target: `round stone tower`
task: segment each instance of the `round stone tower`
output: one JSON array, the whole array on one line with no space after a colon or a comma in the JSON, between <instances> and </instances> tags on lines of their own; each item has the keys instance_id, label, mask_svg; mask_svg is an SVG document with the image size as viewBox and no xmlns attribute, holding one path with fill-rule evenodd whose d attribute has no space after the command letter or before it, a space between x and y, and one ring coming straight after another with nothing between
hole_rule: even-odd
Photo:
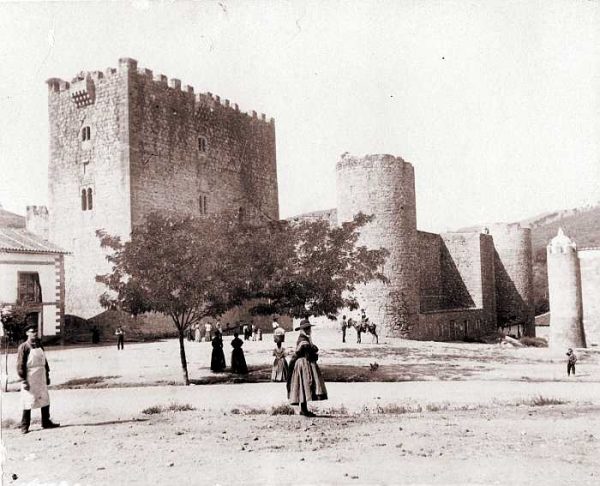
<instances>
[{"instance_id":1,"label":"round stone tower","mask_svg":"<svg viewBox=\"0 0 600 486\"><path fill-rule=\"evenodd\" d=\"M567 348L586 347L582 316L583 314L582 305L581 278L579 260L575 243L559 229L557 236L553 238L547 248L547 259L550 309L551 315L549 344L551 348L567 350Z\"/></svg>"},{"instance_id":2,"label":"round stone tower","mask_svg":"<svg viewBox=\"0 0 600 486\"><path fill-rule=\"evenodd\" d=\"M360 304L371 320L383 329L384 334L411 338L418 337L419 282L417 262L418 250L414 169L412 165L401 158L390 155L368 155L361 157L344 154L336 166L338 223L349 221L359 212L375 216L375 220L362 228L359 243L373 249L383 247L390 252L383 270L390 283L372 282L358 287L357 296Z\"/></svg>"},{"instance_id":3,"label":"round stone tower","mask_svg":"<svg viewBox=\"0 0 600 486\"><path fill-rule=\"evenodd\" d=\"M496 308L498 325L521 325L524 336L535 336L533 277L533 267L531 229L521 227L519 223L509 224L500 224L488 225L489 232L493 237L495 253Z\"/></svg>"}]
</instances>

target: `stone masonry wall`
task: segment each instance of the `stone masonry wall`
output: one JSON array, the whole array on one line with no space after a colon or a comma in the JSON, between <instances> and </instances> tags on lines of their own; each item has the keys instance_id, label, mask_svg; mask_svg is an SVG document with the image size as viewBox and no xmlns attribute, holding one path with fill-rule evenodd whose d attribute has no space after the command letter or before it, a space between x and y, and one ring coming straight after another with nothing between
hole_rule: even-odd
<instances>
[{"instance_id":1,"label":"stone masonry wall","mask_svg":"<svg viewBox=\"0 0 600 486\"><path fill-rule=\"evenodd\" d=\"M438 310L446 307L446 300L443 292L442 283L442 252L443 242L439 234L418 231L419 249L419 273L420 295L420 312L425 312Z\"/></svg>"},{"instance_id":2,"label":"stone masonry wall","mask_svg":"<svg viewBox=\"0 0 600 486\"><path fill-rule=\"evenodd\" d=\"M531 230L527 228L523 228L516 222L515 224L494 224L489 226L489 232L493 237L496 254L495 265L495 270L498 322L501 326L510 323L523 324L523 334L527 336L535 336L533 288L533 272Z\"/></svg>"},{"instance_id":3,"label":"stone masonry wall","mask_svg":"<svg viewBox=\"0 0 600 486\"><path fill-rule=\"evenodd\" d=\"M383 272L390 279L387 285L374 282L358 287L357 294L361 307L365 308L372 321L379 324L384 335L393 335L409 338L417 332L419 303L419 277L417 263L419 248L416 226L416 210L414 172L412 165L400 158L389 155L370 155L358 157L345 154L336 165L338 208L338 223L351 220L358 211L375 216L375 220L364 227L358 242L370 248L386 247L390 253Z\"/></svg>"},{"instance_id":4,"label":"stone masonry wall","mask_svg":"<svg viewBox=\"0 0 600 486\"><path fill-rule=\"evenodd\" d=\"M583 249L578 251L578 255L580 264L582 293L583 315L583 322L586 341L588 346L600 346L600 247L593 249Z\"/></svg>"},{"instance_id":5,"label":"stone masonry wall","mask_svg":"<svg viewBox=\"0 0 600 486\"><path fill-rule=\"evenodd\" d=\"M77 77L70 83L54 78L48 80L49 137L50 141L49 176L49 216L50 240L73 254L68 257L65 270L66 288L65 312L87 318L102 312L97 297L106 289L95 281L95 276L110 271L95 233L97 229L104 229L111 234L127 238L130 233L129 165L127 144L128 120L127 85L122 73L110 68L105 73L95 72ZM81 193L83 189L92 191L92 210L83 210ZM89 127L90 140L83 140L83 127Z\"/></svg>"},{"instance_id":6,"label":"stone masonry wall","mask_svg":"<svg viewBox=\"0 0 600 486\"><path fill-rule=\"evenodd\" d=\"M139 224L151 211L173 211L192 214L217 213L252 219L279 219L274 122L253 112L248 115L239 111L238 107L209 94L194 94L192 87L183 87L177 79L168 80L164 75L153 76L151 70L137 70L137 60L122 58L117 69L79 74L70 83L56 78L48 79L50 135L49 186L49 239L71 252L66 269L66 313L89 319L103 311L97 300L106 287L95 282L95 276L110 271L95 232L101 229L125 239L129 238L133 224ZM91 191L92 207L82 208L81 190Z\"/></svg>"},{"instance_id":7,"label":"stone masonry wall","mask_svg":"<svg viewBox=\"0 0 600 486\"><path fill-rule=\"evenodd\" d=\"M549 298L551 317L549 347L556 349L565 349L569 347L586 347L586 342L582 318L583 314L582 302L580 262L574 244L566 238L561 239L560 235L555 237L547 248L548 282Z\"/></svg>"},{"instance_id":8,"label":"stone masonry wall","mask_svg":"<svg viewBox=\"0 0 600 486\"><path fill-rule=\"evenodd\" d=\"M485 335L492 331L494 325L490 323L488 314L483 309L456 309L452 310L447 310L427 312L419 314L419 328L422 340L446 341L450 341L470 339L476 339Z\"/></svg>"},{"instance_id":9,"label":"stone masonry wall","mask_svg":"<svg viewBox=\"0 0 600 486\"><path fill-rule=\"evenodd\" d=\"M259 118L255 112L249 115L239 111L237 106L210 94L194 94L193 88L187 86L182 89L180 81L153 74L149 69L137 69L137 62L130 59L121 59L121 68L128 71L130 102L130 128L132 217L134 225L140 223L146 215L153 211L173 211L198 215L202 214L203 206L208 214L217 213L252 219L279 219L274 120L267 121L264 115Z\"/></svg>"}]
</instances>

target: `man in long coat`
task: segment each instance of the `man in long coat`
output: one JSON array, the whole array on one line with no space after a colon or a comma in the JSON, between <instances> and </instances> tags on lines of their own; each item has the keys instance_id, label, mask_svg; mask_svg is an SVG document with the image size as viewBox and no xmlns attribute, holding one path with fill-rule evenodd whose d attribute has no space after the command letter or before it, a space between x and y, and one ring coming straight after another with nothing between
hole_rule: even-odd
<instances>
[{"instance_id":1,"label":"man in long coat","mask_svg":"<svg viewBox=\"0 0 600 486\"><path fill-rule=\"evenodd\" d=\"M48 387L50 383L49 368L41 343L37 336L37 326L31 326L26 329L27 340L19 346L17 357L17 373L21 380L21 395L23 411L20 429L23 434L28 433L31 420L31 409L41 408L42 427L45 429L58 427L60 424L51 421L50 414Z\"/></svg>"}]
</instances>

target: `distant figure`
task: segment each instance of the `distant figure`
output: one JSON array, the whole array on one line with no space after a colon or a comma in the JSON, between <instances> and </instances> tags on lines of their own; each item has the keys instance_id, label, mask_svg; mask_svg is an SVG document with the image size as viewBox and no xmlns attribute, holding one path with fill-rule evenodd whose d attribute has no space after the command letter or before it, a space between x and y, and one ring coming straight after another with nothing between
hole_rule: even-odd
<instances>
[{"instance_id":1,"label":"distant figure","mask_svg":"<svg viewBox=\"0 0 600 486\"><path fill-rule=\"evenodd\" d=\"M244 339L245 341L249 340L250 332L249 324L245 323L242 330L243 331Z\"/></svg>"},{"instance_id":2,"label":"distant figure","mask_svg":"<svg viewBox=\"0 0 600 486\"><path fill-rule=\"evenodd\" d=\"M262 328L258 327L257 332L259 342L260 341L262 341L262 335L263 333Z\"/></svg>"},{"instance_id":3,"label":"distant figure","mask_svg":"<svg viewBox=\"0 0 600 486\"><path fill-rule=\"evenodd\" d=\"M210 367L213 372L220 372L225 370L226 366L225 358L223 350L223 343L222 334L217 330L212 340L212 350L211 365Z\"/></svg>"},{"instance_id":4,"label":"distant figure","mask_svg":"<svg viewBox=\"0 0 600 486\"><path fill-rule=\"evenodd\" d=\"M273 352L273 356L275 357L272 370L271 381L276 382L287 382L288 374L288 364L285 358L286 352L282 346L281 342L278 342Z\"/></svg>"},{"instance_id":5,"label":"distant figure","mask_svg":"<svg viewBox=\"0 0 600 486\"><path fill-rule=\"evenodd\" d=\"M242 351L243 341L238 337L239 335L236 331L234 334L234 338L231 343L231 345L233 348L231 360L231 372L239 374L247 374L248 372L243 350Z\"/></svg>"},{"instance_id":6,"label":"distant figure","mask_svg":"<svg viewBox=\"0 0 600 486\"><path fill-rule=\"evenodd\" d=\"M306 317L296 329L300 331L297 342L296 350L290 362L287 385L289 402L293 405L300 405L300 414L310 418L316 415L307 409L307 401L324 400L328 398L327 392L322 374L317 364L318 356L318 347L312 343L311 332L312 325Z\"/></svg>"},{"instance_id":7,"label":"distant figure","mask_svg":"<svg viewBox=\"0 0 600 486\"><path fill-rule=\"evenodd\" d=\"M362 323L357 321L353 321L353 326L356 332L357 338L357 343L361 343Z\"/></svg>"},{"instance_id":8,"label":"distant figure","mask_svg":"<svg viewBox=\"0 0 600 486\"><path fill-rule=\"evenodd\" d=\"M568 356L567 369L568 376L570 376L571 372L575 375L575 364L577 360L577 356L573 352L572 348L569 348L566 354Z\"/></svg>"},{"instance_id":9,"label":"distant figure","mask_svg":"<svg viewBox=\"0 0 600 486\"><path fill-rule=\"evenodd\" d=\"M205 325L205 341L210 342L212 339L212 326L210 322L207 322Z\"/></svg>"},{"instance_id":10,"label":"distant figure","mask_svg":"<svg viewBox=\"0 0 600 486\"><path fill-rule=\"evenodd\" d=\"M58 427L60 424L52 422L50 418L50 403L48 389L50 382L49 374L50 370L43 348L37 334L37 327L32 325L27 328L26 332L27 340L18 347L16 363L17 373L21 381L21 403L23 408L20 429L23 434L28 434L31 420L31 409L41 408L42 428L46 429Z\"/></svg>"},{"instance_id":11,"label":"distant figure","mask_svg":"<svg viewBox=\"0 0 600 486\"><path fill-rule=\"evenodd\" d=\"M348 325L345 314L342 318L341 326L342 336L342 342L345 343L346 336L346 332Z\"/></svg>"},{"instance_id":12,"label":"distant figure","mask_svg":"<svg viewBox=\"0 0 600 486\"><path fill-rule=\"evenodd\" d=\"M365 323L367 331L371 334L372 338L372 342L373 344L374 339L378 345L378 337L376 329L376 325L375 323L371 323L367 317Z\"/></svg>"},{"instance_id":13,"label":"distant figure","mask_svg":"<svg viewBox=\"0 0 600 486\"><path fill-rule=\"evenodd\" d=\"M123 350L124 348L124 332L120 326L118 326L115 332L115 334L117 337L117 349Z\"/></svg>"},{"instance_id":14,"label":"distant figure","mask_svg":"<svg viewBox=\"0 0 600 486\"><path fill-rule=\"evenodd\" d=\"M216 326L216 330L221 333L221 336L223 333L223 329L222 324L220 320L221 319L217 319Z\"/></svg>"},{"instance_id":15,"label":"distant figure","mask_svg":"<svg viewBox=\"0 0 600 486\"><path fill-rule=\"evenodd\" d=\"M91 330L92 336L92 343L94 344L98 344L100 340L100 333L98 328L96 327L98 326L93 326Z\"/></svg>"},{"instance_id":16,"label":"distant figure","mask_svg":"<svg viewBox=\"0 0 600 486\"><path fill-rule=\"evenodd\" d=\"M252 340L252 341L256 341L257 339L257 334L258 330L256 325L251 321Z\"/></svg>"}]
</instances>

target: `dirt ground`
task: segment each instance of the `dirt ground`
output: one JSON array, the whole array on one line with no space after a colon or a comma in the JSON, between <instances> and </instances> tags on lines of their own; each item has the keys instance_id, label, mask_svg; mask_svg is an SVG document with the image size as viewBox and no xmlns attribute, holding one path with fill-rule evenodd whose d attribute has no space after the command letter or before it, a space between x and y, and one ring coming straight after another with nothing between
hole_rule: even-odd
<instances>
[{"instance_id":1,"label":"dirt ground","mask_svg":"<svg viewBox=\"0 0 600 486\"><path fill-rule=\"evenodd\" d=\"M37 419L26 436L14 428L20 416L18 392L2 395L3 484L293 484L598 484L600 473L600 353L594 349L579 352L578 375L567 379L563 355L546 349L517 349L496 345L453 343L422 343L388 339L384 344L342 344L338 332L320 328L313 337L321 349L320 362L326 377L330 400L311 404L318 415L315 419L279 414L286 412L284 384L267 382L272 344L268 335L263 342L248 342L244 346L252 374L241 384L228 373L210 374L210 344L189 342L190 377L198 384L182 387L176 341L128 344L123 352L111 347L50 349L46 352L52 368L52 413L62 428L42 431ZM9 357L9 382L14 381L14 356ZM286 339L288 346L296 340L291 333ZM372 372L369 363L380 365Z\"/></svg>"}]
</instances>

